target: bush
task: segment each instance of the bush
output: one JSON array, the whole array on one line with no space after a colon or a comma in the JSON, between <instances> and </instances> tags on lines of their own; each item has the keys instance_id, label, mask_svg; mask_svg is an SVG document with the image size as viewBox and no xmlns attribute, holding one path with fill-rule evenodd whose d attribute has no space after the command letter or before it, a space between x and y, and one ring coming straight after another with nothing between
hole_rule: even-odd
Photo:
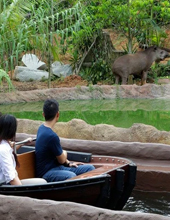
<instances>
[{"instance_id":1,"label":"bush","mask_svg":"<svg viewBox=\"0 0 170 220\"><path fill-rule=\"evenodd\" d=\"M14 87L11 81L9 76L4 70L0 69L0 84L2 89L3 85L3 80L5 79L7 81L8 85L9 91L14 89Z\"/></svg>"},{"instance_id":2,"label":"bush","mask_svg":"<svg viewBox=\"0 0 170 220\"><path fill-rule=\"evenodd\" d=\"M156 82L157 78L158 78L170 76L170 60L166 63L168 64L164 64L158 63L157 65L157 63L154 65L152 65L150 71L148 73L148 78L151 77L149 78L153 77L155 80Z\"/></svg>"},{"instance_id":3,"label":"bush","mask_svg":"<svg viewBox=\"0 0 170 220\"><path fill-rule=\"evenodd\" d=\"M99 82L104 81L108 81L112 83L114 78L109 64L101 58L100 58L94 62L90 68L85 68L80 72L80 76L85 79L90 83L91 82L93 84L97 84Z\"/></svg>"}]
</instances>

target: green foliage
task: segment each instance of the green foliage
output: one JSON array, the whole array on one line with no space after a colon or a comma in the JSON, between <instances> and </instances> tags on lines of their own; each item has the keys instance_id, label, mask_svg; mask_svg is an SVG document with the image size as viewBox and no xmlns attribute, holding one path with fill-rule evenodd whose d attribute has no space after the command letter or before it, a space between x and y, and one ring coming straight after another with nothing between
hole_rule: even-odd
<instances>
[{"instance_id":1,"label":"green foliage","mask_svg":"<svg viewBox=\"0 0 170 220\"><path fill-rule=\"evenodd\" d=\"M128 54L129 50L128 45L126 42L125 46L122 46L123 50L124 50L125 54ZM134 43L132 46L132 53L136 53L138 49L138 48Z\"/></svg>"},{"instance_id":2,"label":"green foliage","mask_svg":"<svg viewBox=\"0 0 170 220\"><path fill-rule=\"evenodd\" d=\"M10 1L2 1L0 5L0 58L1 68L5 69L8 73L9 69L12 72L16 65L19 65L19 61L24 52L25 53L29 52L37 54L42 60L44 56L47 59L49 71L50 71L52 61L59 60L59 55L60 51L66 51L68 47L68 43L67 39L73 36L76 32L80 30L80 27L83 23L82 6L80 2L76 1L60 1L50 0L52 1L44 0L12 0ZM50 76L49 78L49 84L50 82Z\"/></svg>"},{"instance_id":3,"label":"green foliage","mask_svg":"<svg viewBox=\"0 0 170 220\"><path fill-rule=\"evenodd\" d=\"M0 15L0 59L1 67L7 71L14 68L14 65L18 64L19 54L24 51L25 44L27 37L25 29L25 24L21 22L24 20L24 16L29 12L31 4L28 0L24 0L16 1L3 1L1 2Z\"/></svg>"},{"instance_id":4,"label":"green foliage","mask_svg":"<svg viewBox=\"0 0 170 220\"><path fill-rule=\"evenodd\" d=\"M169 3L164 2L155 0L126 0L123 4L118 1L120 0L115 0L115 4L112 8L112 19L114 28L124 33L128 40L128 44L129 52L132 52L132 41L135 37L140 44L146 44L151 45L156 44L160 46L162 38L167 38L164 30L159 27L165 25L169 22L169 13L170 7ZM164 15L163 11L166 12Z\"/></svg>"},{"instance_id":5,"label":"green foliage","mask_svg":"<svg viewBox=\"0 0 170 220\"><path fill-rule=\"evenodd\" d=\"M170 61L168 61L167 64L156 63L153 65L151 67L150 71L148 73L148 78L154 78L155 83L157 82L158 78L169 78L170 76Z\"/></svg>"},{"instance_id":6,"label":"green foliage","mask_svg":"<svg viewBox=\"0 0 170 220\"><path fill-rule=\"evenodd\" d=\"M9 76L4 70L0 69L0 84L2 89L3 85L3 80L6 80L8 84L9 91L14 89L14 87L11 81Z\"/></svg>"},{"instance_id":7,"label":"green foliage","mask_svg":"<svg viewBox=\"0 0 170 220\"><path fill-rule=\"evenodd\" d=\"M80 73L81 77L85 78L88 82L92 82L92 84L97 84L97 82L104 81L113 82L113 74L111 72L110 65L109 65L101 58L100 57L97 61L92 64L92 67L83 69Z\"/></svg>"},{"instance_id":8,"label":"green foliage","mask_svg":"<svg viewBox=\"0 0 170 220\"><path fill-rule=\"evenodd\" d=\"M51 61L59 60L59 54L68 52L72 55L71 62L74 68L79 72L83 62L98 37L101 37L102 28L112 28L120 31L128 39L128 43L124 49L128 52L135 52L133 39L136 38L139 43L155 44L160 45L166 37L165 31L160 27L169 23L170 15L170 2L166 0L159 1L157 0L91 0L84 1L72 0L65 1L51 0L2 0L0 3L0 65L6 72L11 71L18 65L22 55L28 52L36 53L41 59L46 58L48 63L48 67L50 72ZM110 61L107 55L107 49L106 51L101 43L99 46L93 48L94 57L92 67L87 72L86 78L95 83L101 80L105 80L110 79Z\"/></svg>"},{"instance_id":9,"label":"green foliage","mask_svg":"<svg viewBox=\"0 0 170 220\"><path fill-rule=\"evenodd\" d=\"M76 69L78 64L80 61L80 59L79 54L77 50L73 50L72 55L69 61L70 61L70 65L71 65L73 69Z\"/></svg>"},{"instance_id":10,"label":"green foliage","mask_svg":"<svg viewBox=\"0 0 170 220\"><path fill-rule=\"evenodd\" d=\"M168 12L170 8L167 2L162 4L162 1L152 0L96 0L92 1L88 0L90 1L86 1L86 8L83 12L86 17L86 22L82 25L80 30L76 33L74 33L74 37L72 42L73 46L72 49L77 51L78 57L73 61L75 67L75 63L79 65L83 59L85 54L88 50L96 38L101 35L101 29L110 27L115 29L121 32L129 40L124 49L126 53L134 53L138 49L134 46L136 42L134 40L136 38L139 44L144 44L151 45L155 44L160 46L165 38L167 37L165 31L158 25L163 25L167 24L169 15ZM100 45L97 49L93 48L94 57L92 66L88 71L87 69L81 73L82 75L92 82L95 83L104 79L110 78L110 73L107 67L110 65L105 55L105 50L103 53L99 53L99 48L103 49L103 45ZM162 14L163 9L166 9L166 16ZM72 52L74 59L74 52Z\"/></svg>"}]
</instances>

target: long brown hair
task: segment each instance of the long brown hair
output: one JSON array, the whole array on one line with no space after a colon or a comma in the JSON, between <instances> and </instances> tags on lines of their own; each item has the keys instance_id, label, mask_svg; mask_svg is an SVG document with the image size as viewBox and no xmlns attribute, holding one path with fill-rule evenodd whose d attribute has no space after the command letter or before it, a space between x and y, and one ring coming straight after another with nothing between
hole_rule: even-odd
<instances>
[{"instance_id":1,"label":"long brown hair","mask_svg":"<svg viewBox=\"0 0 170 220\"><path fill-rule=\"evenodd\" d=\"M11 115L7 114L5 114L0 116L0 143L3 140L9 141L11 140L15 140L15 138L17 127L17 121L15 117ZM13 150L13 153L16 163L17 166L19 166L19 162L18 161L17 156Z\"/></svg>"}]
</instances>

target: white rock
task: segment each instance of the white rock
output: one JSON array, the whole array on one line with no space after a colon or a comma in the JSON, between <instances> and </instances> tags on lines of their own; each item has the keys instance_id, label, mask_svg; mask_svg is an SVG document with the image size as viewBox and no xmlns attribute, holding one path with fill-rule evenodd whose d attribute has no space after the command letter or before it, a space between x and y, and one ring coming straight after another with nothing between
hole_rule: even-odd
<instances>
[{"instance_id":1,"label":"white rock","mask_svg":"<svg viewBox=\"0 0 170 220\"><path fill-rule=\"evenodd\" d=\"M40 81L46 79L48 79L49 74L48 72L43 70L39 70L29 69L28 67L20 66L16 66L14 71L14 75L15 79L23 82L26 81Z\"/></svg>"},{"instance_id":2,"label":"white rock","mask_svg":"<svg viewBox=\"0 0 170 220\"><path fill-rule=\"evenodd\" d=\"M38 70L36 69L40 68L41 69L43 65L43 69L45 67L46 69L46 64L44 62L40 61L36 55L32 54L25 54L22 58L22 62L30 69Z\"/></svg>"},{"instance_id":3,"label":"white rock","mask_svg":"<svg viewBox=\"0 0 170 220\"><path fill-rule=\"evenodd\" d=\"M72 74L72 67L68 64L64 64L58 61L55 61L51 66L52 74L53 74L59 77L63 76L64 77L68 76Z\"/></svg>"}]
</instances>

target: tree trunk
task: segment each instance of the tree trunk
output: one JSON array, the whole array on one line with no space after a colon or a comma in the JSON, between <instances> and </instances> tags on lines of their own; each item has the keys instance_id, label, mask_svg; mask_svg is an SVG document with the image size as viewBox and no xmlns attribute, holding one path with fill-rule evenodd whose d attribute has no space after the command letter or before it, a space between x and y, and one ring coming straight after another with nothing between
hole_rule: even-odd
<instances>
[{"instance_id":1,"label":"tree trunk","mask_svg":"<svg viewBox=\"0 0 170 220\"><path fill-rule=\"evenodd\" d=\"M132 52L132 35L131 31L130 16L130 1L128 0L128 5L127 3L128 7L128 16L129 14L128 19L128 53L131 54Z\"/></svg>"}]
</instances>

